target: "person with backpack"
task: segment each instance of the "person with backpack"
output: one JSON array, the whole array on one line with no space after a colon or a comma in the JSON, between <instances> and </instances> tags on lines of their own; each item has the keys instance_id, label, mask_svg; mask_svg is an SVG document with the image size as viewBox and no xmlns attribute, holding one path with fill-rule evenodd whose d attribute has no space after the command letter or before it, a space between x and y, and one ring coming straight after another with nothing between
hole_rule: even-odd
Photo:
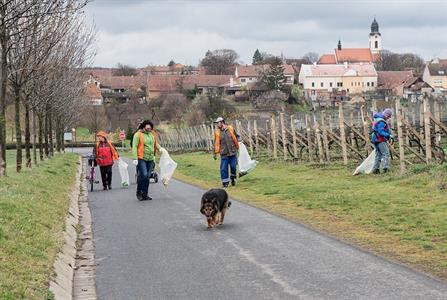
<instances>
[{"instance_id":1,"label":"person with backpack","mask_svg":"<svg viewBox=\"0 0 447 300\"><path fill-rule=\"evenodd\" d=\"M136 194L137 199L141 201L146 200L153 200L148 194L150 180L150 176L155 165L155 157L158 151L162 150L158 142L158 138L157 134L154 130L154 124L149 120L145 120L140 124L139 129L134 135L132 141L132 149L133 163L138 169L137 189Z\"/></svg>"},{"instance_id":2,"label":"person with backpack","mask_svg":"<svg viewBox=\"0 0 447 300\"><path fill-rule=\"evenodd\" d=\"M380 174L380 166L383 158L383 173L387 173L390 168L390 152L388 144L389 141L393 142L393 137L389 126L387 122L391 117L393 113L391 109L387 108L381 113L374 114L374 119L372 127L371 141L375 148L376 154L373 169L373 174Z\"/></svg>"},{"instance_id":3,"label":"person with backpack","mask_svg":"<svg viewBox=\"0 0 447 300\"><path fill-rule=\"evenodd\" d=\"M103 190L112 189L112 168L114 161L119 159L118 153L113 145L107 138L107 134L103 131L99 131L96 135L99 139L94 148L93 153L96 157L96 161L100 169L101 177L103 185Z\"/></svg>"},{"instance_id":4,"label":"person with backpack","mask_svg":"<svg viewBox=\"0 0 447 300\"><path fill-rule=\"evenodd\" d=\"M220 168L220 173L221 177L222 185L225 188L229 186L230 180L232 186L236 186L236 177L237 155L239 147L239 142L238 144L239 137L237 133L233 127L226 124L224 119L222 117L218 117L214 122L217 126L215 133L214 153L213 157L215 161L219 153L221 159ZM228 167L230 167L230 175L228 172Z\"/></svg>"}]
</instances>

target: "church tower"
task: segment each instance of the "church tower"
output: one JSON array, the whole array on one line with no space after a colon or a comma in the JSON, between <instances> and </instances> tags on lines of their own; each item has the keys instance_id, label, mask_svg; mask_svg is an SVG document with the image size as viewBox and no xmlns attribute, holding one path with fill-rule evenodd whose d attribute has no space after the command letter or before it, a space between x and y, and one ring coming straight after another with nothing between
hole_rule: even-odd
<instances>
[{"instance_id":1,"label":"church tower","mask_svg":"<svg viewBox=\"0 0 447 300\"><path fill-rule=\"evenodd\" d=\"M378 23L375 18L374 19L371 25L371 31L369 35L369 49L370 47L372 53L375 54L379 54L382 49L382 39L381 35L379 31L379 27Z\"/></svg>"}]
</instances>

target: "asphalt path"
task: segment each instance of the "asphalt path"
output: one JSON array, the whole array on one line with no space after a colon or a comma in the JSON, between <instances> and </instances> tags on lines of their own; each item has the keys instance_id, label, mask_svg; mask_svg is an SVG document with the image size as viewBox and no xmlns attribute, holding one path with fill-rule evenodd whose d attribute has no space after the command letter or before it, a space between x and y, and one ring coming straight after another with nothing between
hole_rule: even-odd
<instances>
[{"instance_id":1,"label":"asphalt path","mask_svg":"<svg viewBox=\"0 0 447 300\"><path fill-rule=\"evenodd\" d=\"M89 196L92 213L97 265L96 284L99 299L302 299L447 299L447 284L405 267L368 253L298 224L234 200L225 219L225 224L211 230L207 230L205 218L199 213L201 195L205 190L175 180L166 188L160 183L150 185L151 201L137 201L135 196L134 167L128 159L132 185L127 189L121 189L118 168L113 168L113 190L102 192L102 184L96 185L95 190Z\"/></svg>"}]
</instances>

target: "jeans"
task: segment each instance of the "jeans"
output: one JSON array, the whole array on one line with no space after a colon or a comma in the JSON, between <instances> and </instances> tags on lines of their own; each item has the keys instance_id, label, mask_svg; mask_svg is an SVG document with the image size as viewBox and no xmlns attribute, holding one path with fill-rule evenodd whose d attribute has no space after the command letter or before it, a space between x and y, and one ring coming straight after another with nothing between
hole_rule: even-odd
<instances>
[{"instance_id":1,"label":"jeans","mask_svg":"<svg viewBox=\"0 0 447 300\"><path fill-rule=\"evenodd\" d=\"M237 155L234 155L230 156L221 156L220 171L222 183L226 183L230 182L230 178L235 179L236 175ZM230 166L230 173L230 177L228 173L228 166Z\"/></svg>"},{"instance_id":2,"label":"jeans","mask_svg":"<svg viewBox=\"0 0 447 300\"><path fill-rule=\"evenodd\" d=\"M100 166L100 170L102 181L104 187L111 186L112 180L112 165L108 166Z\"/></svg>"},{"instance_id":3,"label":"jeans","mask_svg":"<svg viewBox=\"0 0 447 300\"><path fill-rule=\"evenodd\" d=\"M153 170L155 165L154 161L147 161L140 159L138 159L138 164L137 166L138 170L137 191L138 192L144 195L148 195L148 192L150 180L150 174L151 174Z\"/></svg>"},{"instance_id":4,"label":"jeans","mask_svg":"<svg viewBox=\"0 0 447 300\"><path fill-rule=\"evenodd\" d=\"M383 168L385 169L389 169L390 167L390 153L389 148L387 142L382 142L378 144L373 145L375 146L376 153L373 170L379 170L382 159L383 159Z\"/></svg>"}]
</instances>

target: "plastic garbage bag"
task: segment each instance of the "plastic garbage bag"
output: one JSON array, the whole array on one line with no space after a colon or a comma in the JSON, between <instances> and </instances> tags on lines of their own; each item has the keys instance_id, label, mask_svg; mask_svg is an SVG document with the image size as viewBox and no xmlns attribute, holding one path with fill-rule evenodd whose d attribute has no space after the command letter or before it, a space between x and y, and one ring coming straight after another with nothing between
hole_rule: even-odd
<instances>
[{"instance_id":1,"label":"plastic garbage bag","mask_svg":"<svg viewBox=\"0 0 447 300\"><path fill-rule=\"evenodd\" d=\"M177 166L177 163L173 160L172 159L167 151L163 148L160 152L161 152L160 161L159 160L160 173L160 177L162 182L164 186L167 186L169 182L172 177L175 170Z\"/></svg>"},{"instance_id":2,"label":"plastic garbage bag","mask_svg":"<svg viewBox=\"0 0 447 300\"><path fill-rule=\"evenodd\" d=\"M369 156L358 166L353 174L353 175L357 175L362 173L366 174L370 174L373 170L376 152L376 150L373 150Z\"/></svg>"},{"instance_id":3,"label":"plastic garbage bag","mask_svg":"<svg viewBox=\"0 0 447 300\"><path fill-rule=\"evenodd\" d=\"M128 164L122 160L121 157L118 161L118 167L121 179L121 186L124 187L128 187L129 185L129 179Z\"/></svg>"},{"instance_id":4,"label":"plastic garbage bag","mask_svg":"<svg viewBox=\"0 0 447 300\"><path fill-rule=\"evenodd\" d=\"M252 160L245 145L241 142L239 142L239 152L238 159L239 173L239 177L241 177L245 175L254 170L258 162L256 160Z\"/></svg>"}]
</instances>

